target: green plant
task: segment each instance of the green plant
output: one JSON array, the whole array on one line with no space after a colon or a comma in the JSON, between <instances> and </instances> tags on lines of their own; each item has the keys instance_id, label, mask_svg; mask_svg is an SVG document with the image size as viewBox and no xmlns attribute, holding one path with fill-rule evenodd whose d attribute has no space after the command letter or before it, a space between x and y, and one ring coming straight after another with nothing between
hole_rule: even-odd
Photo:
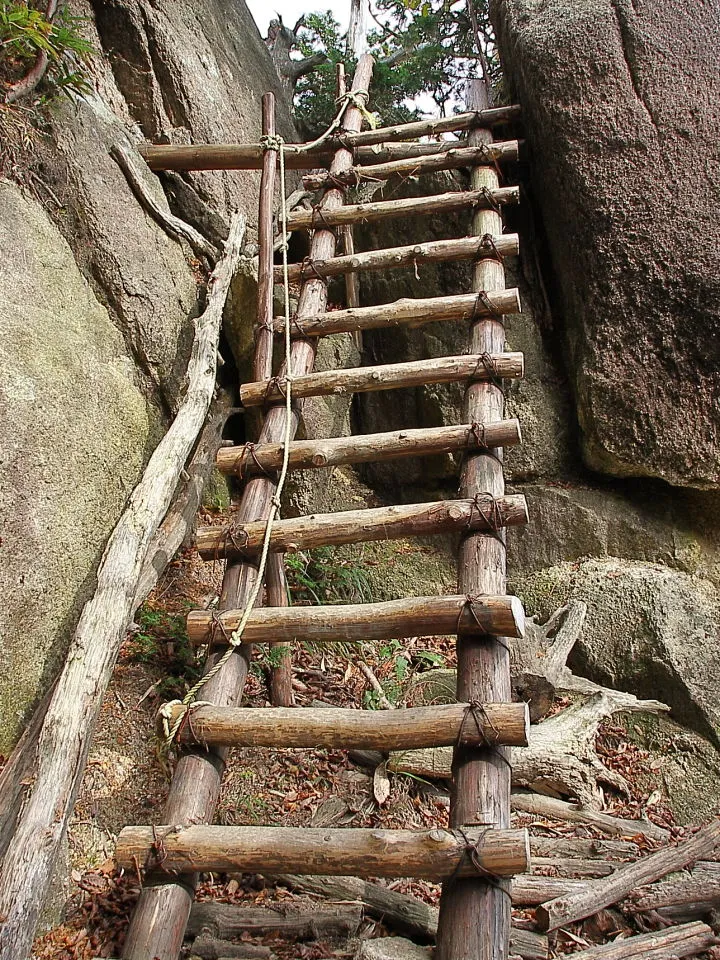
<instances>
[{"instance_id":1,"label":"green plant","mask_svg":"<svg viewBox=\"0 0 720 960\"><path fill-rule=\"evenodd\" d=\"M372 592L368 575L362 564L337 557L335 551L329 547L322 547L311 551L286 554L286 565L290 592L294 602L324 604L332 603L367 602L371 599Z\"/></svg>"},{"instance_id":2,"label":"green plant","mask_svg":"<svg viewBox=\"0 0 720 960\"><path fill-rule=\"evenodd\" d=\"M91 90L86 74L90 58L94 51L91 43L83 37L81 30L87 19L71 14L63 4L53 16L34 8L30 3L13 0L0 0L0 83L7 88L23 79L40 57L47 58L47 68L39 73L44 89L35 100L46 101L60 95L82 94ZM27 92L34 92L34 83Z\"/></svg>"},{"instance_id":3,"label":"green plant","mask_svg":"<svg viewBox=\"0 0 720 960\"><path fill-rule=\"evenodd\" d=\"M128 640L125 650L130 659L138 663L148 663L162 669L166 675L157 686L156 690L163 697L172 698L182 694L200 677L201 669L187 636L184 615L146 605L140 608L137 617L138 630Z\"/></svg>"}]
</instances>

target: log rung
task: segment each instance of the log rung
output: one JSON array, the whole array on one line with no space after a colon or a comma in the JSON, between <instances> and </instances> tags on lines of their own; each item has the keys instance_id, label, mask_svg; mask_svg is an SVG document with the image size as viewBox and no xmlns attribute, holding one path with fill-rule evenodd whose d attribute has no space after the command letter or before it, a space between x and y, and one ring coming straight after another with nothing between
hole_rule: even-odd
<instances>
[{"instance_id":1,"label":"log rung","mask_svg":"<svg viewBox=\"0 0 720 960\"><path fill-rule=\"evenodd\" d=\"M468 208L480 208L489 209L519 202L519 187L505 187L503 188L456 192L405 199L371 202L342 206L329 211L295 211L289 215L287 225L290 231L305 229L327 229L337 226L365 222L373 222L410 216L448 212Z\"/></svg>"},{"instance_id":2,"label":"log rung","mask_svg":"<svg viewBox=\"0 0 720 960\"><path fill-rule=\"evenodd\" d=\"M437 882L451 878L479 876L485 871L500 878L526 872L529 864L529 838L526 830L508 830L469 826L456 831L438 829L423 831L371 829L315 829L311 828L192 826L166 826L126 826L117 837L116 860L123 869L159 869L170 874L190 874L198 872L257 872L265 874L288 872L297 874L375 876L387 877L412 876ZM467 852L470 844L474 847L472 856Z\"/></svg>"},{"instance_id":3,"label":"log rung","mask_svg":"<svg viewBox=\"0 0 720 960\"><path fill-rule=\"evenodd\" d=\"M495 498L480 496L470 499L452 500L321 514L275 521L270 538L270 551L291 552L323 546L396 539L412 536L425 536L454 531L473 532L499 538L502 527L526 524L528 517L526 500L522 494ZM258 552L262 547L266 530L266 521L220 527L199 527L197 535L197 546L200 556L205 560L245 558Z\"/></svg>"},{"instance_id":4,"label":"log rung","mask_svg":"<svg viewBox=\"0 0 720 960\"><path fill-rule=\"evenodd\" d=\"M527 746L530 722L528 706L524 703L489 703L476 708L468 704L451 704L386 711L359 710L334 708L233 708L199 704L191 708L177 735L181 742L222 746L347 749L389 751L447 746L460 743L470 746L492 745ZM164 709L171 728L187 709L174 703Z\"/></svg>"},{"instance_id":5,"label":"log rung","mask_svg":"<svg viewBox=\"0 0 720 960\"><path fill-rule=\"evenodd\" d=\"M480 165L514 161L518 159L519 151L519 144L517 140L496 141L476 146L457 146L453 149L440 150L436 153L423 156L354 165L338 176L327 173L308 174L303 177L304 186L311 191L340 183L348 185L356 185L363 181L379 181L389 179L393 176L418 176L428 173Z\"/></svg>"},{"instance_id":6,"label":"log rung","mask_svg":"<svg viewBox=\"0 0 720 960\"><path fill-rule=\"evenodd\" d=\"M492 355L466 355L436 358L428 360L328 371L292 377L292 397L296 399L318 396L342 395L443 383L474 381L495 381L521 378L524 373L524 361L522 353L504 353ZM240 400L244 407L258 406L285 399L287 381L283 376L244 384L240 387Z\"/></svg>"},{"instance_id":7,"label":"log rung","mask_svg":"<svg viewBox=\"0 0 720 960\"><path fill-rule=\"evenodd\" d=\"M290 442L289 469L309 469L381 461L413 456L429 456L466 450L494 448L520 444L522 440L519 421L513 419L489 424L462 424L457 426L404 430L383 433ZM219 449L215 463L222 473L244 477L258 475L281 468L283 460L284 445L280 443L266 444L257 443Z\"/></svg>"},{"instance_id":8,"label":"log rung","mask_svg":"<svg viewBox=\"0 0 720 960\"><path fill-rule=\"evenodd\" d=\"M254 609L244 627L242 643L286 641L343 642L380 641L416 636L482 633L517 638L525 637L524 611L520 600L513 596L484 596L470 600L465 595L415 597L389 601L359 604L336 604L319 606L267 607ZM195 645L228 642L229 636L238 628L243 610L226 610L220 613L193 610L187 617L188 639Z\"/></svg>"},{"instance_id":9,"label":"log rung","mask_svg":"<svg viewBox=\"0 0 720 960\"><path fill-rule=\"evenodd\" d=\"M294 320L291 329L291 337L296 338L326 335L372 329L382 329L395 325L419 326L428 322L474 320L485 317L501 319L504 315L521 313L519 293L516 287L502 290L422 299L406 298L379 306L357 307L334 311ZM273 325L274 333L283 334L285 327L285 318L275 318Z\"/></svg>"},{"instance_id":10,"label":"log rung","mask_svg":"<svg viewBox=\"0 0 720 960\"><path fill-rule=\"evenodd\" d=\"M340 256L325 260L306 261L289 265L288 273L290 282L311 279L316 276L329 277L366 270L376 270L420 265L426 263L452 262L490 257L504 257L517 255L519 248L519 239L516 233L487 236L434 241ZM283 266L275 266L274 271L275 281L282 282Z\"/></svg>"}]
</instances>

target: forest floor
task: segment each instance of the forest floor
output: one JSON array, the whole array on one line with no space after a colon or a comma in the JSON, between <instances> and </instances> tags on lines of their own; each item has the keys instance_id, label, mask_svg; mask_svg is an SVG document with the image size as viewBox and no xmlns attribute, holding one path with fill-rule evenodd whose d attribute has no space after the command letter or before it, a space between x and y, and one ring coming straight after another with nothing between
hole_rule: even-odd
<instances>
[{"instance_id":1,"label":"forest floor","mask_svg":"<svg viewBox=\"0 0 720 960\"><path fill-rule=\"evenodd\" d=\"M155 735L155 716L161 703L182 695L199 671L200 663L188 644L183 623L188 610L211 606L217 596L222 576L221 563L203 563L192 549L177 557L136 617L137 623L127 638L103 705L69 839L72 874L65 920L37 940L34 955L42 960L90 960L94 957L118 957L140 886L139 876L118 871L112 858L115 835L124 825L160 823L173 762ZM447 827L448 803L445 788L405 775L392 776L390 798L379 804L373 790L373 772L354 764L343 751L311 750L232 750L216 822L239 825L332 826L403 828ZM361 647L337 645L331 650L304 645L293 651L294 696L299 707L318 699L336 706L378 708L378 697L357 665L361 657L374 672L391 704L401 705L409 680L436 666L454 666L454 637L421 637ZM648 755L630 741L621 725L607 723L601 730L596 746L603 762L627 778L633 790L629 797L606 793L604 811L626 818L646 817L677 835L682 833L660 796ZM294 555L290 572L294 603L363 599L362 570L343 560L338 564L329 551L312 556ZM249 905L309 899L255 875L204 877L197 899ZM561 930L551 942L553 956L565 955L633 930L633 924L614 910L600 923L592 919ZM280 960L354 956L347 942L291 942L265 937L247 941L268 944ZM549 837L606 838L592 827L530 816L517 816L515 823L529 826L535 835ZM256 647L242 704L268 707L268 654ZM435 905L441 888L424 880L377 881ZM368 918L361 928L362 937L389 936L394 931ZM515 921L532 927L533 909L513 910ZM657 845L641 837L631 838L647 852ZM205 515L202 522L221 522L218 512ZM535 871L553 876L554 867L542 866Z\"/></svg>"}]
</instances>

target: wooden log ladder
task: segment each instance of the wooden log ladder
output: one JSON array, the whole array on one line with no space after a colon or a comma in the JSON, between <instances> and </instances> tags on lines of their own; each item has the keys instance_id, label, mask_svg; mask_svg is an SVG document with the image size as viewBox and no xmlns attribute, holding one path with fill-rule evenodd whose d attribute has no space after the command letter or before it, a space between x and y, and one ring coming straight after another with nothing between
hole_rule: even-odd
<instances>
[{"instance_id":1,"label":"wooden log ladder","mask_svg":"<svg viewBox=\"0 0 720 960\"><path fill-rule=\"evenodd\" d=\"M502 447L522 442L517 421L505 419L502 379L523 376L523 355L506 352L503 315L519 311L518 291L505 289L503 259L518 252L518 236L503 233L501 207L518 201L518 188L498 186L498 163L517 156L517 141L494 141L491 126L517 115L517 108L487 109L482 83L471 83L467 114L361 133L361 98L367 98L373 59L361 57L341 119L341 135L310 148L286 146L287 167L313 169L329 161L328 173L312 175L307 182L325 193L311 212L290 212L288 229L311 231L310 260L290 266L290 278L302 285L292 329L292 435L299 426L303 398L434 383L465 383L465 423L453 426L289 443L289 469L305 469L450 452L465 454L459 499L277 520L272 526L263 606L253 610L240 643L204 688L178 738L179 756L161 826L128 826L118 835L117 860L123 868L144 870L144 883L123 950L126 960L174 960L180 952L199 872L224 871L377 877L417 876L442 883L436 960L507 960L510 929L509 877L528 871L529 845L527 831L510 829L510 746L527 744L529 718L526 703L511 703L509 655L502 636L523 637L523 610L518 600L505 594L505 527L527 522L524 497L504 495ZM396 749L454 745L454 785L449 828L424 831L212 826L228 749L238 745L254 746ZM285 321L273 317L273 283L281 278L273 262L273 209L278 152L255 145L147 146L143 152L152 169L261 169L259 292L254 381L240 386L242 405L262 411L264 419L255 445L220 450L217 466L245 483L233 528L200 528L197 540L202 557L227 559L218 614L190 613L189 635L198 645L212 641L205 672L215 666L239 620L258 577L258 557L282 459L286 422L284 368L273 378L273 342ZM253 643L331 642L404 637L427 633L457 635L459 704L380 713L335 709L288 709L289 657L273 678L273 702L287 704L265 710L239 708ZM446 532L459 531L458 595L325 607L288 608L282 556L288 550ZM326 334L442 320L469 325L468 354L413 362L313 373L317 340ZM471 292L360 308L353 280L358 272L453 260L475 262ZM474 210L472 236L355 253L350 234L355 223L455 210ZM360 181L464 166L471 169L471 189L437 196L345 205L343 187ZM348 308L327 313L327 278L344 274L349 284ZM413 138L449 130L468 131L460 145L409 143ZM273 95L264 97L263 135L275 136ZM346 252L336 256L336 227ZM169 710L172 724L182 715L183 707Z\"/></svg>"}]
</instances>

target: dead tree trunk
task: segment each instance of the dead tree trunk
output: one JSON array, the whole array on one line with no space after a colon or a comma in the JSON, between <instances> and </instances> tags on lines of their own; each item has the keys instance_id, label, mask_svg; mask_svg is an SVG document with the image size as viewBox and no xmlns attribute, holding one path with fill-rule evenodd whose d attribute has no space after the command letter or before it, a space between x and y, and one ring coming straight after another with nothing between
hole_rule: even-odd
<instances>
[{"instance_id":1,"label":"dead tree trunk","mask_svg":"<svg viewBox=\"0 0 720 960\"><path fill-rule=\"evenodd\" d=\"M298 45L297 32L304 23L304 17L300 18L292 29L285 26L280 17L270 22L266 44L269 49L280 80L288 96L292 99L298 80L310 72L328 59L325 54L319 52L301 60L292 60L291 53Z\"/></svg>"}]
</instances>

